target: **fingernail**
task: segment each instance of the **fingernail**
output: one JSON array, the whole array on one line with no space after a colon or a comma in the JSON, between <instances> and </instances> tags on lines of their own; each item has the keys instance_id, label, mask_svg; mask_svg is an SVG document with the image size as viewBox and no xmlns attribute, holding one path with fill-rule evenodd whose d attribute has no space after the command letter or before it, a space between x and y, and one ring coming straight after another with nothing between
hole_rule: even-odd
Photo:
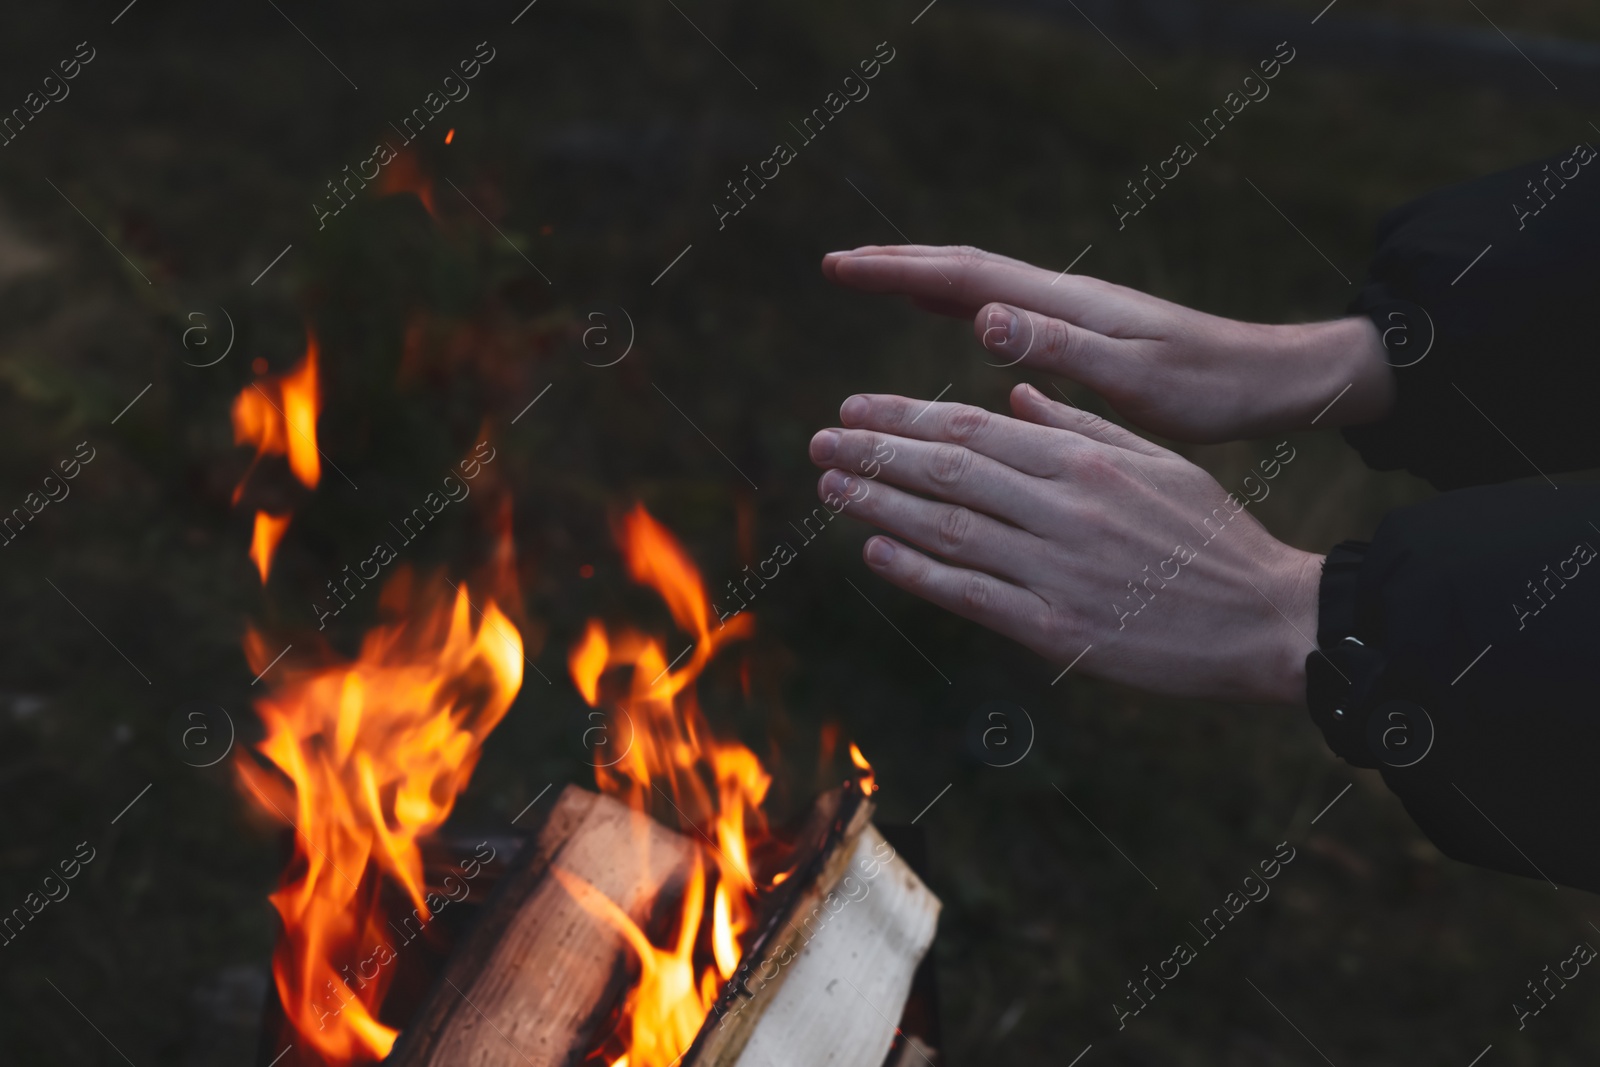
<instances>
[{"instance_id":1,"label":"fingernail","mask_svg":"<svg viewBox=\"0 0 1600 1067\"><path fill-rule=\"evenodd\" d=\"M879 537L869 541L866 550L866 559L870 565L880 567L887 565L892 559L895 553L894 543L887 539Z\"/></svg>"},{"instance_id":2,"label":"fingernail","mask_svg":"<svg viewBox=\"0 0 1600 1067\"><path fill-rule=\"evenodd\" d=\"M1025 383L1024 387L1027 393L1030 397L1041 401L1047 399L1042 392L1030 384Z\"/></svg>"},{"instance_id":3,"label":"fingernail","mask_svg":"<svg viewBox=\"0 0 1600 1067\"><path fill-rule=\"evenodd\" d=\"M850 396L840 407L840 419L848 425L858 424L865 419L870 408L870 404L866 397L861 395Z\"/></svg>"},{"instance_id":4,"label":"fingernail","mask_svg":"<svg viewBox=\"0 0 1600 1067\"><path fill-rule=\"evenodd\" d=\"M984 335L984 341L986 345L998 347L1008 344L1017 332L1017 316L1008 309L996 309L990 311Z\"/></svg>"},{"instance_id":5,"label":"fingernail","mask_svg":"<svg viewBox=\"0 0 1600 1067\"><path fill-rule=\"evenodd\" d=\"M821 463L830 462L835 456L841 435L837 430L827 429L818 432L813 438L810 447L811 455L814 461Z\"/></svg>"}]
</instances>

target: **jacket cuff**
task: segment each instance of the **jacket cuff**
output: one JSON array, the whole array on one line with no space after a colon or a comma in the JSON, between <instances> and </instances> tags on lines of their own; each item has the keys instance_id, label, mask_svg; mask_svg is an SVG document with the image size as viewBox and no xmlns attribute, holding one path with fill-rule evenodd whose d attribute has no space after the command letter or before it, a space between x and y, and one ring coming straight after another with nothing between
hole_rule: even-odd
<instances>
[{"instance_id":1,"label":"jacket cuff","mask_svg":"<svg viewBox=\"0 0 1600 1067\"><path fill-rule=\"evenodd\" d=\"M1347 309L1350 314L1368 317L1377 328L1395 386L1394 408L1383 418L1374 422L1341 427L1340 434L1370 469L1384 471L1405 467L1419 453L1419 435L1427 433L1438 414L1431 409L1440 397L1442 383L1435 380L1441 361L1422 362L1434 347L1437 337L1432 317L1419 304L1397 297L1391 285L1375 281L1366 283Z\"/></svg>"},{"instance_id":2,"label":"jacket cuff","mask_svg":"<svg viewBox=\"0 0 1600 1067\"><path fill-rule=\"evenodd\" d=\"M1366 542L1348 541L1337 545L1325 560L1319 586L1318 647L1306 658L1307 706L1331 750L1352 766L1372 769L1408 767L1422 760L1433 746L1434 726L1424 707L1429 687L1423 665L1405 652L1389 655L1379 648L1382 636L1358 608L1358 577L1369 547Z\"/></svg>"},{"instance_id":3,"label":"jacket cuff","mask_svg":"<svg viewBox=\"0 0 1600 1067\"><path fill-rule=\"evenodd\" d=\"M1366 744L1365 720L1370 708L1370 691L1384 665L1378 651L1356 635L1357 576L1369 545L1363 542L1346 541L1336 546L1324 561L1319 586L1317 646L1306 660L1307 701L1312 717L1333 752L1356 767L1376 768L1377 764Z\"/></svg>"}]
</instances>

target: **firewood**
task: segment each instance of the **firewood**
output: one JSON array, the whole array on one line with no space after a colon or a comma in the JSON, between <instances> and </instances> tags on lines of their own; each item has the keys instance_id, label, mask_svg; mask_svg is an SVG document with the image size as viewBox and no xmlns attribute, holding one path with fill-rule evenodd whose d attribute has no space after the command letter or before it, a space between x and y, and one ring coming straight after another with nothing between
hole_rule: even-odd
<instances>
[{"instance_id":1,"label":"firewood","mask_svg":"<svg viewBox=\"0 0 1600 1067\"><path fill-rule=\"evenodd\" d=\"M786 893L775 899L762 930L683 1061L683 1067L770 1067L804 1063L830 1067L880 1067L889 1052L917 967L932 941L941 904L870 823L872 806L853 786L821 797L808 832L810 857L800 863Z\"/></svg>"},{"instance_id":2,"label":"firewood","mask_svg":"<svg viewBox=\"0 0 1600 1067\"><path fill-rule=\"evenodd\" d=\"M597 888L647 931L676 903L696 852L694 843L613 799L568 786L539 831L518 856L392 1052L386 1063L398 1067L571 1067L583 1058L626 984L629 949L620 933L584 908L550 873L554 865Z\"/></svg>"}]
</instances>

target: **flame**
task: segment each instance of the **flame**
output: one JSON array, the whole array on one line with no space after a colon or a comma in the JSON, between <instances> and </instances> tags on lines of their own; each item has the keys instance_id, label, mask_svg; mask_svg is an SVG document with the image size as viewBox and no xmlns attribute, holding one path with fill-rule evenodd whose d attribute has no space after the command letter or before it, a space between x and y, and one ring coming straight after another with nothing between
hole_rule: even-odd
<instances>
[{"instance_id":1,"label":"flame","mask_svg":"<svg viewBox=\"0 0 1600 1067\"><path fill-rule=\"evenodd\" d=\"M720 883L717 888L714 899L714 912L712 946L719 974L725 979L730 978L738 966L740 951L733 929L733 923L726 883Z\"/></svg>"},{"instance_id":2,"label":"flame","mask_svg":"<svg viewBox=\"0 0 1600 1067\"><path fill-rule=\"evenodd\" d=\"M710 985L710 1001L705 1001L695 979L694 950L704 906L705 872L697 857L684 891L682 911L676 943L665 949L657 948L622 909L608 897L583 880L559 868L552 869L557 879L588 912L612 926L626 939L641 963L638 982L629 995L628 1005L632 1015L632 1042L626 1056L628 1062L645 1065L674 1063L694 1039L717 993L716 984Z\"/></svg>"},{"instance_id":3,"label":"flame","mask_svg":"<svg viewBox=\"0 0 1600 1067\"><path fill-rule=\"evenodd\" d=\"M851 742L849 746L849 753L852 763L864 773L858 777L863 793L869 795L876 791L877 787L872 767L855 743Z\"/></svg>"},{"instance_id":4,"label":"flame","mask_svg":"<svg viewBox=\"0 0 1600 1067\"><path fill-rule=\"evenodd\" d=\"M598 620L590 620L583 639L573 650L569 658L569 669L575 682L588 705L595 706L598 702L599 680L608 663L609 645L604 627Z\"/></svg>"},{"instance_id":5,"label":"flame","mask_svg":"<svg viewBox=\"0 0 1600 1067\"><path fill-rule=\"evenodd\" d=\"M575 896L622 933L639 959L639 980L625 1000L616 1037L629 1067L669 1067L685 1051L716 998L720 981L732 976L740 958L740 937L750 929L758 886L751 867L751 848L770 839L762 805L772 780L755 755L741 743L714 738L696 700L694 683L723 643L749 635L754 623L746 612L717 627L699 570L673 536L639 504L624 517L617 534L631 578L658 591L678 626L694 643L670 658L662 642L627 628L612 632L593 619L568 656L572 679L587 703L599 708L603 697L602 677L613 667L632 667L631 679L614 705L628 741L622 755L613 757L607 736L597 747L597 785L638 810L668 816L663 821L693 824L690 836L715 842L708 859L715 872L709 931L710 958L697 954L708 886L699 863L684 893L676 947L658 950L613 904L608 910L567 881Z\"/></svg>"},{"instance_id":6,"label":"flame","mask_svg":"<svg viewBox=\"0 0 1600 1067\"><path fill-rule=\"evenodd\" d=\"M293 475L308 488L315 489L320 479L320 459L316 435L316 423L322 404L318 365L318 346L315 336L308 331L307 347L302 360L289 372L280 376L266 376L241 390L231 407L235 444L254 444L257 455L233 492L233 503L238 504L250 474L265 455L285 455Z\"/></svg>"},{"instance_id":7,"label":"flame","mask_svg":"<svg viewBox=\"0 0 1600 1067\"><path fill-rule=\"evenodd\" d=\"M254 528L249 558L257 565L263 586L267 581L273 556L288 528L293 515L289 514L278 516L259 510L255 514Z\"/></svg>"},{"instance_id":8,"label":"flame","mask_svg":"<svg viewBox=\"0 0 1600 1067\"><path fill-rule=\"evenodd\" d=\"M242 786L263 812L295 827L294 854L277 891L269 898L283 921L272 972L286 1017L303 1042L332 1064L377 1061L388 1054L398 1032L378 1020L378 1011L395 969L390 963L398 947L378 898L385 879L397 885L411 901L418 924L431 919L418 841L441 827L474 769L482 743L508 710L521 685L524 661L521 635L493 599L485 601L479 625L466 582L450 593L437 585L418 592L404 568L381 590L380 603L397 621L368 631L356 660L296 671L279 664L273 690L255 703L267 733L256 749L277 771L243 755L235 764ZM246 635L246 652L253 670L264 670L278 650L252 627Z\"/></svg>"},{"instance_id":9,"label":"flame","mask_svg":"<svg viewBox=\"0 0 1600 1067\"><path fill-rule=\"evenodd\" d=\"M403 147L384 168L378 186L378 195L385 196L407 193L413 193L432 217L437 221L432 179L424 173L416 153Z\"/></svg>"}]
</instances>

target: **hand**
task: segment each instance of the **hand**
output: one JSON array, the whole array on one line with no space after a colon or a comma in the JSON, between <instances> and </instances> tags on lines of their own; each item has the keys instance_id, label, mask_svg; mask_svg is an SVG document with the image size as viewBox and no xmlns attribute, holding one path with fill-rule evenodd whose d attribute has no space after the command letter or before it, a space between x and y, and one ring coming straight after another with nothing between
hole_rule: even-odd
<instances>
[{"instance_id":1,"label":"hand","mask_svg":"<svg viewBox=\"0 0 1600 1067\"><path fill-rule=\"evenodd\" d=\"M822 270L830 280L868 292L905 294L923 309L973 319L975 333L998 365L1022 365L1063 375L1100 393L1119 414L1143 428L1176 440L1209 443L1318 426L1353 424L1377 420L1393 405L1394 381L1377 329L1365 316L1303 326L1250 324L1209 315L1127 288L1085 276L1060 274L970 247L870 246L824 256Z\"/></svg>"},{"instance_id":2,"label":"hand","mask_svg":"<svg viewBox=\"0 0 1600 1067\"><path fill-rule=\"evenodd\" d=\"M1207 698L1304 703L1304 659L1314 646L1321 557L1279 543L1206 473L1181 457L1083 411L1051 401L1029 385L1017 385L1010 397L1015 419L968 406L883 395L854 395L841 406L842 429L823 429L812 438L810 456L825 471L818 495L866 521L949 561L940 561L887 537L873 536L863 548L870 569L909 592L1004 634L1062 666L1075 662L1086 673L1166 694ZM879 477L868 484L846 473L877 460Z\"/></svg>"}]
</instances>

